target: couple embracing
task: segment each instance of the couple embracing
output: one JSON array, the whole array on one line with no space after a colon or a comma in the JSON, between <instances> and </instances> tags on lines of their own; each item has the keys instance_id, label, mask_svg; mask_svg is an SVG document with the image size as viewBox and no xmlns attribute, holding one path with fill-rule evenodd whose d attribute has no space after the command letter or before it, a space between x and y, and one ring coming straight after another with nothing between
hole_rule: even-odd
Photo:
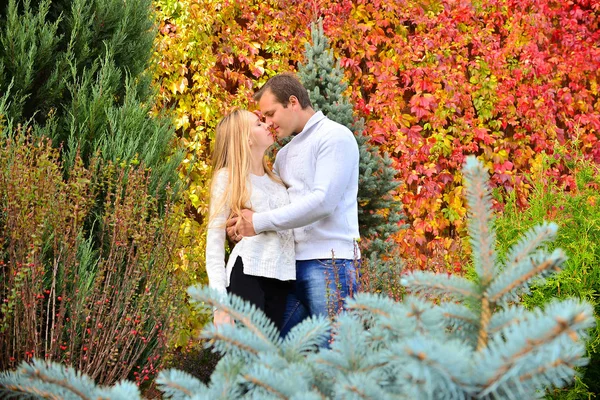
<instances>
[{"instance_id":1,"label":"couple embracing","mask_svg":"<svg viewBox=\"0 0 600 400\"><path fill-rule=\"evenodd\" d=\"M354 243L359 239L357 194L358 188L359 152L357 142L349 129L313 109L307 91L293 74L285 73L272 77L254 96L264 120L249 111L237 109L225 116L217 125L214 151L209 223L207 237L206 264L210 287L220 292L238 295L264 311L280 330L283 337L297 324L308 316L327 315L338 306L337 302L356 291L358 274L356 261L361 257ZM277 153L272 172L265 161L265 152L275 142L269 128L273 128L279 138L295 136ZM233 323L228 314L216 308L214 315L214 324ZM236 243L226 264L224 246L227 235Z\"/></svg>"}]
</instances>

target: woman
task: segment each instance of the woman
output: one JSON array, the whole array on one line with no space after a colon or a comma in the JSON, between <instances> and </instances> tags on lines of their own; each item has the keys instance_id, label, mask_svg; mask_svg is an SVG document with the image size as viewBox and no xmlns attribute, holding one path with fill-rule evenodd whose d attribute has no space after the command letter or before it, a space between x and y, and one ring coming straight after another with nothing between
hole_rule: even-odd
<instances>
[{"instance_id":1,"label":"woman","mask_svg":"<svg viewBox=\"0 0 600 400\"><path fill-rule=\"evenodd\" d=\"M266 232L253 237L244 237L234 247L225 266L226 221L230 215L241 215L241 210L247 208L257 212L266 211L289 204L288 192L282 182L267 166L265 152L274 142L274 138L265 124L254 114L246 110L236 109L222 119L217 126L213 160L213 171L206 253L206 264L210 287L222 293L232 293L256 305L280 328L290 283L295 277L295 259L293 234L291 230L279 232ZM214 325L233 322L228 314L217 308L214 312Z\"/></svg>"}]
</instances>

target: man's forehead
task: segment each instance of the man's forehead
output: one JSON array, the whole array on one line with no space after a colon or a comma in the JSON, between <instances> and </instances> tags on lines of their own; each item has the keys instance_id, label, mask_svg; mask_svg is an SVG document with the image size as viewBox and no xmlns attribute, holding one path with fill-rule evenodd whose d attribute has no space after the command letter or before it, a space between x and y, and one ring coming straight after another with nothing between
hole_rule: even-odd
<instances>
[{"instance_id":1,"label":"man's forehead","mask_svg":"<svg viewBox=\"0 0 600 400\"><path fill-rule=\"evenodd\" d=\"M264 93L259 102L259 107L262 113L266 113L270 111L274 111L280 103L279 103L274 95L269 91L268 91Z\"/></svg>"}]
</instances>

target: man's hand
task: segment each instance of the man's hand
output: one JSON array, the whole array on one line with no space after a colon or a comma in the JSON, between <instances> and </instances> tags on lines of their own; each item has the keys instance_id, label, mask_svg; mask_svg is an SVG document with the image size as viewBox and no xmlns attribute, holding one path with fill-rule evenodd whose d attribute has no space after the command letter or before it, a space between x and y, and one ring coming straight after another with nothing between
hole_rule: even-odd
<instances>
[{"instance_id":1,"label":"man's hand","mask_svg":"<svg viewBox=\"0 0 600 400\"><path fill-rule=\"evenodd\" d=\"M239 217L234 217L229 219L226 224L227 235L232 241L237 243L244 237L256 236L253 225L253 221L252 221L254 212L247 209L241 210L241 217L242 219L238 227L236 229L237 220L238 222Z\"/></svg>"}]
</instances>

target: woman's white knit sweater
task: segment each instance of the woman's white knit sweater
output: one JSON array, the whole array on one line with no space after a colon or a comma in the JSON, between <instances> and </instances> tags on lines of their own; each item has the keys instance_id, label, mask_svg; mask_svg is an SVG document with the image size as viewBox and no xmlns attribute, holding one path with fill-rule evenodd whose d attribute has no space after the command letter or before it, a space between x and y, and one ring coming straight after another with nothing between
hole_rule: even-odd
<instances>
[{"instance_id":1,"label":"woman's white knit sweater","mask_svg":"<svg viewBox=\"0 0 600 400\"><path fill-rule=\"evenodd\" d=\"M295 265L294 238L291 230L284 230L277 232L265 232L252 237L245 237L235 245L225 266L225 249L226 231L225 224L230 212L230 203L229 196L225 193L228 183L228 172L225 168L215 172L213 186L211 194L211 215L213 215L213 207L217 206L222 198L227 195L224 205L209 223L207 234L206 255L206 266L210 287L225 295L232 269L238 255L243 259L244 274L284 280L294 280L296 276ZM256 212L263 212L272 210L289 204L289 198L286 188L280 183L273 181L267 174L260 176L251 174L249 180L251 193L248 208Z\"/></svg>"}]
</instances>

